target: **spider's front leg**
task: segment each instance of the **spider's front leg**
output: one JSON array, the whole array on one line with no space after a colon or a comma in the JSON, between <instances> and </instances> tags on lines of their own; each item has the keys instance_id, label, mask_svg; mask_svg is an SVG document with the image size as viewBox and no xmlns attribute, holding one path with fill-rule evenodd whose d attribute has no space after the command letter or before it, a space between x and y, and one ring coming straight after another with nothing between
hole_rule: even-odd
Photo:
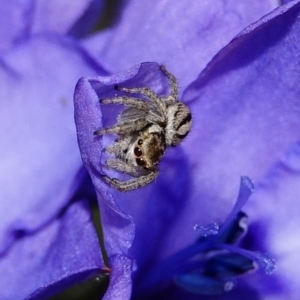
<instances>
[{"instance_id":1,"label":"spider's front leg","mask_svg":"<svg viewBox=\"0 0 300 300\"><path fill-rule=\"evenodd\" d=\"M141 167L137 167L129 164L124 161L125 160L119 159L107 159L104 166L111 169L127 174L134 177L138 177L142 175L144 175L141 171Z\"/></svg>"},{"instance_id":2,"label":"spider's front leg","mask_svg":"<svg viewBox=\"0 0 300 300\"><path fill-rule=\"evenodd\" d=\"M92 133L95 135L114 134L121 135L125 135L135 131L141 130L143 128L147 125L147 120L143 118L142 118L129 122L121 122L109 127L97 129Z\"/></svg>"},{"instance_id":3,"label":"spider's front leg","mask_svg":"<svg viewBox=\"0 0 300 300\"><path fill-rule=\"evenodd\" d=\"M156 167L150 170L145 170L145 172L149 172L148 174L142 175L140 169L134 166L126 164L123 160L110 159L106 161L106 166L117 171L136 177L136 178L131 179L123 181L115 178L111 178L107 175L102 176L103 180L108 184L122 192L130 191L144 186L148 184L154 180L158 175L159 171Z\"/></svg>"},{"instance_id":4,"label":"spider's front leg","mask_svg":"<svg viewBox=\"0 0 300 300\"><path fill-rule=\"evenodd\" d=\"M122 181L118 179L114 178L111 178L105 175L102 177L105 182L115 188L122 192L124 192L134 190L144 186L150 183L157 177L158 173L159 172L152 172L147 175L132 179L126 181Z\"/></svg>"},{"instance_id":5,"label":"spider's front leg","mask_svg":"<svg viewBox=\"0 0 300 300\"><path fill-rule=\"evenodd\" d=\"M149 110L149 105L144 101L140 99L132 97L120 96L121 97L108 98L100 99L100 103L103 104L121 104L127 106L136 108L142 110Z\"/></svg>"}]
</instances>

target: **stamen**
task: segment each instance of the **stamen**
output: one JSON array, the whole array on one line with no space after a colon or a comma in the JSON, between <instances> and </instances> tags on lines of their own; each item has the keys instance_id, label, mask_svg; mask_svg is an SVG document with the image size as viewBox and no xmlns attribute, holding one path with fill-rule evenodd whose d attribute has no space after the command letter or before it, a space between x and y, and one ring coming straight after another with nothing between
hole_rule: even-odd
<instances>
[{"instance_id":1,"label":"stamen","mask_svg":"<svg viewBox=\"0 0 300 300\"><path fill-rule=\"evenodd\" d=\"M261 268L263 268L266 274L268 275L272 274L275 271L276 267L276 260L270 257L268 254L259 252L255 252L254 254L256 257L257 261Z\"/></svg>"},{"instance_id":2,"label":"stamen","mask_svg":"<svg viewBox=\"0 0 300 300\"><path fill-rule=\"evenodd\" d=\"M194 273L190 274L186 274L178 276L174 276L174 282L179 286L185 290L191 293L201 295L221 295L225 292L232 290L236 283L235 280L220 280L216 278L208 277L200 273Z\"/></svg>"},{"instance_id":3,"label":"stamen","mask_svg":"<svg viewBox=\"0 0 300 300\"><path fill-rule=\"evenodd\" d=\"M194 226L194 230L196 230L199 235L203 237L206 237L210 235L214 235L218 234L219 230L219 225L216 223L209 223L211 224L203 225L195 224Z\"/></svg>"},{"instance_id":4,"label":"stamen","mask_svg":"<svg viewBox=\"0 0 300 300\"><path fill-rule=\"evenodd\" d=\"M268 275L272 274L276 268L276 261L267 254L259 252L255 252L251 251L231 245L227 244L219 244L218 247L222 249L225 249L232 252L237 253L246 257L257 263L265 272Z\"/></svg>"}]
</instances>

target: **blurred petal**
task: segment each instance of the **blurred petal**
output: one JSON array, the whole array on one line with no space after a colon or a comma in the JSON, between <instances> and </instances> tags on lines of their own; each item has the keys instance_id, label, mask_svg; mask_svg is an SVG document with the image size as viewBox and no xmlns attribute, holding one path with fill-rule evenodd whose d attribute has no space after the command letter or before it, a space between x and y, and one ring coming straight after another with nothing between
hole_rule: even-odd
<instances>
[{"instance_id":1,"label":"blurred petal","mask_svg":"<svg viewBox=\"0 0 300 300\"><path fill-rule=\"evenodd\" d=\"M0 93L2 101L0 107L2 133L1 138L1 161L0 174L1 178L0 205L1 220L0 225L0 252L4 250L13 240L17 231L27 232L36 230L47 222L65 205L76 189L80 178L77 174L82 165L78 149L73 118L73 107L72 103L73 87L78 78L83 74L103 73L100 67L91 60L78 46L74 41L49 36L32 39L21 44L1 58L0 78L2 86Z\"/></svg>"},{"instance_id":2,"label":"blurred petal","mask_svg":"<svg viewBox=\"0 0 300 300\"><path fill-rule=\"evenodd\" d=\"M93 13L96 13L98 17L99 15L103 1L104 0L78 0L74 1L62 0L53 0L49 1L45 0L34 0L32 6L33 4L33 17L32 24L31 33L45 32L49 32L49 31L61 34L66 34L74 25L84 14L88 10L90 5L96 5L93 10L94 11L89 11L89 18L93 20Z\"/></svg>"},{"instance_id":3,"label":"blurred petal","mask_svg":"<svg viewBox=\"0 0 300 300\"><path fill-rule=\"evenodd\" d=\"M71 2L66 0L54 0L50 1L44 0L2 0L0 8L0 51L4 51L17 42L22 41L30 35L43 32L49 32L61 34L66 34L71 30L73 34L90 30L96 17L98 17L102 11L103 4L103 0L79 0ZM85 13L89 14L88 18L84 17ZM75 27L80 25L80 28Z\"/></svg>"},{"instance_id":4,"label":"blurred petal","mask_svg":"<svg viewBox=\"0 0 300 300\"><path fill-rule=\"evenodd\" d=\"M127 69L136 64L146 61L154 61L165 64L179 79L181 86L187 86L199 73L213 56L246 26L272 10L275 6L274 1L270 0L258 1L248 0L238 4L235 0L201 1L162 1L146 1L132 0L127 5L117 26L87 41L87 46L94 54L96 58L101 58L107 68L115 72Z\"/></svg>"},{"instance_id":5,"label":"blurred petal","mask_svg":"<svg viewBox=\"0 0 300 300\"><path fill-rule=\"evenodd\" d=\"M104 268L104 263L102 259L98 239L91 221L90 209L86 202L82 201L76 203L69 207L63 215L52 222L36 234L23 237L20 237L18 241L8 254L7 252L0 260L0 268L3 273L0 283L1 299L45 299L72 284L76 283L85 278L94 274ZM31 293L33 293L29 298L25 298Z\"/></svg>"},{"instance_id":6,"label":"blurred petal","mask_svg":"<svg viewBox=\"0 0 300 300\"><path fill-rule=\"evenodd\" d=\"M24 34L28 28L28 26L31 20L31 1L23 0L2 0L0 7L0 42L1 40L0 47L0 51L7 49L13 42L21 38Z\"/></svg>"},{"instance_id":7,"label":"blurred petal","mask_svg":"<svg viewBox=\"0 0 300 300\"><path fill-rule=\"evenodd\" d=\"M266 251L272 251L272 255L276 256L277 266L275 274L281 281L281 290L275 290L271 288L273 285L269 279L267 286L265 280L260 281L260 289L264 291L270 298L265 297L264 299L296 299L300 293L299 280L299 268L300 260L299 256L300 246L299 235L300 221L299 217L300 205L300 187L299 183L300 177L300 142L291 147L284 158L272 169L258 187L249 206L249 210L252 214L260 228L265 228L261 235L255 234L255 243L260 247Z\"/></svg>"}]
</instances>

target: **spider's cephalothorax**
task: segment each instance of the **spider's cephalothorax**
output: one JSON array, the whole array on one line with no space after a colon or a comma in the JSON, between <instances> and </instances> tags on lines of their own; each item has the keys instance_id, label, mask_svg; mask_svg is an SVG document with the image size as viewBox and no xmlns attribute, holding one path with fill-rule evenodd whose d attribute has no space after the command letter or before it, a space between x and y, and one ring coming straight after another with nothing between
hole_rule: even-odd
<instances>
[{"instance_id":1,"label":"spider's cephalothorax","mask_svg":"<svg viewBox=\"0 0 300 300\"><path fill-rule=\"evenodd\" d=\"M178 87L176 78L166 70L164 66L160 67L165 76L169 79L171 92L169 96L159 96L149 88L127 88L116 86L117 90L128 93L141 94L149 100L126 96L122 96L99 100L103 104L122 104L128 107L119 115L117 124L106 128L99 129L94 132L95 135L114 134L119 136L110 147L106 148L106 152L113 154L115 157L107 160L105 166L123 173L125 173L135 178L124 181L104 175L103 179L109 184L121 191L126 191L133 190L148 184L156 178L159 172L157 166L163 155L167 147L177 145L186 137L190 130L191 126L191 113L187 106L178 100Z\"/></svg>"}]
</instances>

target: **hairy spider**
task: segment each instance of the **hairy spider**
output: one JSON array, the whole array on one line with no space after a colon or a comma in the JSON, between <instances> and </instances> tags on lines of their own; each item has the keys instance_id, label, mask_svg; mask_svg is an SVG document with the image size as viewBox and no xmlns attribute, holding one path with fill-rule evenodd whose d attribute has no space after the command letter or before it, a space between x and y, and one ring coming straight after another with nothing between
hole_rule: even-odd
<instances>
[{"instance_id":1,"label":"hairy spider","mask_svg":"<svg viewBox=\"0 0 300 300\"><path fill-rule=\"evenodd\" d=\"M148 87L138 88L128 88L115 86L116 90L132 94L141 94L149 101L139 98L124 96L115 97L99 100L103 104L122 104L128 107L121 112L115 125L94 131L94 135L114 134L119 136L113 144L105 149L106 152L114 155L115 157L107 160L104 166L126 174L135 178L123 181L103 175L105 182L117 189L121 191L130 191L146 185L153 181L159 175L158 164L164 154L167 147L177 145L186 137L190 130L192 117L189 108L184 104L178 100L178 86L176 78L161 65L161 70L170 82L170 94L166 96L159 96Z\"/></svg>"}]
</instances>

